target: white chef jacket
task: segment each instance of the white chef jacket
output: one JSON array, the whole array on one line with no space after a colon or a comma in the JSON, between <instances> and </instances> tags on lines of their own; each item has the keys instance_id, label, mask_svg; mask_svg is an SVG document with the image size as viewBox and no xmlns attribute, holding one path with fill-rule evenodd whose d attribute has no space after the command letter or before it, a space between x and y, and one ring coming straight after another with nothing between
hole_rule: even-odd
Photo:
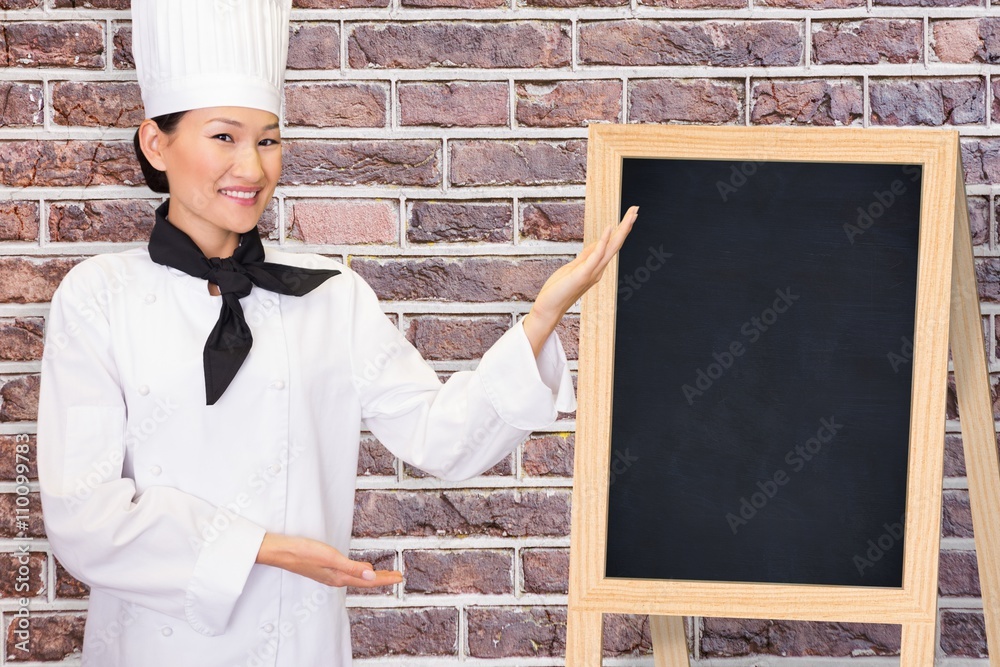
<instances>
[{"instance_id":1,"label":"white chef jacket","mask_svg":"<svg viewBox=\"0 0 1000 667\"><path fill-rule=\"evenodd\" d=\"M349 553L360 432L363 424L398 458L444 479L465 480L491 467L527 437L576 405L562 344L553 333L535 359L520 320L485 353L475 370L456 372L444 383L381 310L371 287L346 265L318 255L285 252L266 246L266 261L342 271L303 297L279 295L257 287L240 300L253 335L252 350L230 386L214 406L205 406L203 347L220 314L222 297L209 294L206 281L151 261L146 247L92 257L72 268L53 296L46 332L38 416L38 466L44 521L53 552L71 574L91 587L83 650L83 664L104 667L176 667L185 663L211 667L345 667L351 664L351 644L344 589L329 587L302 576L254 562L265 531L315 538Z\"/></svg>"}]
</instances>

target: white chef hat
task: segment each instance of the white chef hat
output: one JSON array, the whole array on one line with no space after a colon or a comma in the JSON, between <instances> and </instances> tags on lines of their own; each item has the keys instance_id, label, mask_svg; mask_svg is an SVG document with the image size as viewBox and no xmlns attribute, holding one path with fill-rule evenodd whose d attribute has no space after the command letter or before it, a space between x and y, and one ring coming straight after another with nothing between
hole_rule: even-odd
<instances>
[{"instance_id":1,"label":"white chef hat","mask_svg":"<svg viewBox=\"0 0 1000 667\"><path fill-rule=\"evenodd\" d=\"M266 110L280 116L281 92L287 60L289 21L291 0L132 0L132 48L146 116L150 118L169 113L216 106L240 106Z\"/></svg>"}]
</instances>

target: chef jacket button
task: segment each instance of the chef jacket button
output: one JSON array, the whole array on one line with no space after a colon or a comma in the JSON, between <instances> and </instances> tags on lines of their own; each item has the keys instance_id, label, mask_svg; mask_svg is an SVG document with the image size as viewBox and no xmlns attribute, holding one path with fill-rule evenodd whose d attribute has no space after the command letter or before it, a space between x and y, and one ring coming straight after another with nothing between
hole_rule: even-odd
<instances>
[{"instance_id":1,"label":"chef jacket button","mask_svg":"<svg viewBox=\"0 0 1000 667\"><path fill-rule=\"evenodd\" d=\"M272 463L268 468L268 469L272 474L276 474L281 471L282 467L280 463Z\"/></svg>"},{"instance_id":2,"label":"chef jacket button","mask_svg":"<svg viewBox=\"0 0 1000 667\"><path fill-rule=\"evenodd\" d=\"M150 390L149 389L148 385L143 384L145 385L140 385L137 390L140 395L144 396L148 395Z\"/></svg>"},{"instance_id":3,"label":"chef jacket button","mask_svg":"<svg viewBox=\"0 0 1000 667\"><path fill-rule=\"evenodd\" d=\"M265 299L267 300L262 301L261 306L264 310L269 310L274 306L274 302L269 299Z\"/></svg>"},{"instance_id":4,"label":"chef jacket button","mask_svg":"<svg viewBox=\"0 0 1000 667\"><path fill-rule=\"evenodd\" d=\"M274 631L275 627L272 623L268 623L262 626L262 630L266 633L270 633Z\"/></svg>"},{"instance_id":5,"label":"chef jacket button","mask_svg":"<svg viewBox=\"0 0 1000 667\"><path fill-rule=\"evenodd\" d=\"M149 471L152 475L156 476L160 475L162 471L161 467L157 465L154 465L150 467Z\"/></svg>"},{"instance_id":6,"label":"chef jacket button","mask_svg":"<svg viewBox=\"0 0 1000 667\"><path fill-rule=\"evenodd\" d=\"M172 635L172 628L168 626L164 626L161 631L162 635L166 637L168 637Z\"/></svg>"},{"instance_id":7,"label":"chef jacket button","mask_svg":"<svg viewBox=\"0 0 1000 667\"><path fill-rule=\"evenodd\" d=\"M152 293L150 293L146 295L144 300L146 304L151 304L155 302L156 300L156 295Z\"/></svg>"},{"instance_id":8,"label":"chef jacket button","mask_svg":"<svg viewBox=\"0 0 1000 667\"><path fill-rule=\"evenodd\" d=\"M271 387L277 390L282 390L285 388L285 384L283 380L278 380L271 383Z\"/></svg>"}]
</instances>

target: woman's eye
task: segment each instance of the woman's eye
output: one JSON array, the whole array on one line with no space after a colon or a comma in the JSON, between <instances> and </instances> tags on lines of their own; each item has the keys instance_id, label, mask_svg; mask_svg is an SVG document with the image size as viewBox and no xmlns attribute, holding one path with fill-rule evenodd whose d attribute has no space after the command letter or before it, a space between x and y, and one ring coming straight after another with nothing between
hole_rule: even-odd
<instances>
[{"instance_id":1,"label":"woman's eye","mask_svg":"<svg viewBox=\"0 0 1000 667\"><path fill-rule=\"evenodd\" d=\"M265 146L270 146L279 144L281 142L278 140L273 139L267 138L269 139L265 139L261 140L260 145Z\"/></svg>"},{"instance_id":2,"label":"woman's eye","mask_svg":"<svg viewBox=\"0 0 1000 667\"><path fill-rule=\"evenodd\" d=\"M232 139L230 135L223 133L222 134L218 134L213 136L213 138L220 139L224 141L232 141Z\"/></svg>"}]
</instances>

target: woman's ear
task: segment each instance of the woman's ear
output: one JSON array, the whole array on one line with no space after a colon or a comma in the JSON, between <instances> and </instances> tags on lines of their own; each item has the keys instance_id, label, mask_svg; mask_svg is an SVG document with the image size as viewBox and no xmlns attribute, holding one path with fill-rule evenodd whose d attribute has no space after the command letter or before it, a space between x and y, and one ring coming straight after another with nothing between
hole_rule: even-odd
<instances>
[{"instance_id":1,"label":"woman's ear","mask_svg":"<svg viewBox=\"0 0 1000 667\"><path fill-rule=\"evenodd\" d=\"M139 144L142 151L151 166L160 171L166 171L166 166L161 151L166 141L166 136L152 119L147 118L143 120L138 129Z\"/></svg>"}]
</instances>

